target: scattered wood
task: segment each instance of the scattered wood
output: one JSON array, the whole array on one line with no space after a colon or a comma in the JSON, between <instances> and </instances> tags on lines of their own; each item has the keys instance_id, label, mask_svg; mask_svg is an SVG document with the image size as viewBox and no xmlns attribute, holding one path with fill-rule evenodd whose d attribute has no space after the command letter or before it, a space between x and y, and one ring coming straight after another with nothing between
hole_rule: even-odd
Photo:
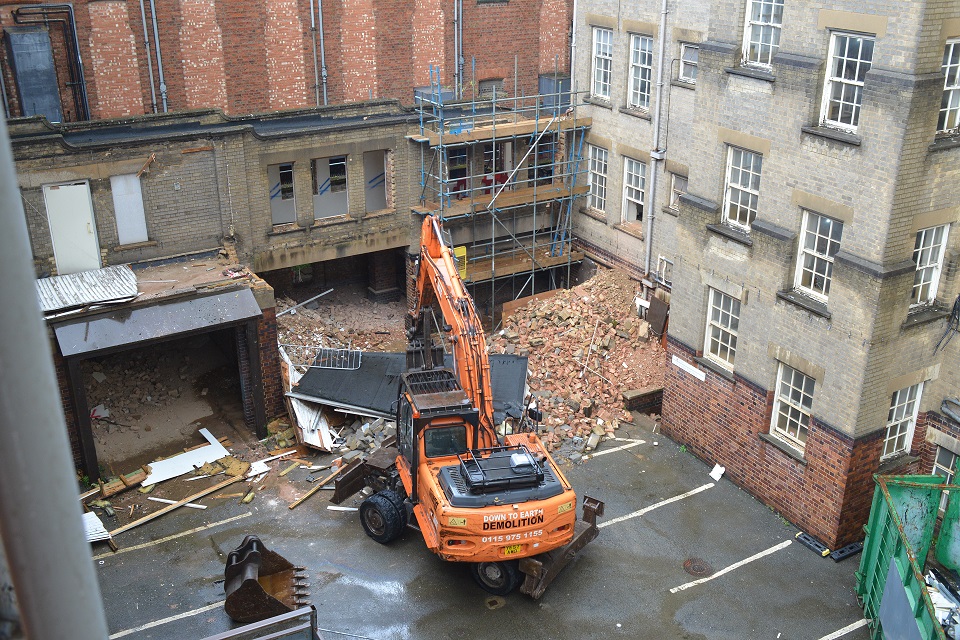
<instances>
[{"instance_id":1,"label":"scattered wood","mask_svg":"<svg viewBox=\"0 0 960 640\"><path fill-rule=\"evenodd\" d=\"M245 494L241 492L242 493L237 493L221 494L211 497L217 499L228 499L233 498L240 497Z\"/></svg>"},{"instance_id":2,"label":"scattered wood","mask_svg":"<svg viewBox=\"0 0 960 640\"><path fill-rule=\"evenodd\" d=\"M144 480L144 484L152 484L188 473L208 462L213 462L230 454L217 439L213 437L207 429L200 429L199 433L207 440L208 444L165 460L158 461L150 464L150 475Z\"/></svg>"},{"instance_id":3,"label":"scattered wood","mask_svg":"<svg viewBox=\"0 0 960 640\"><path fill-rule=\"evenodd\" d=\"M328 476L323 479L313 488L309 490L306 494L289 505L288 509L293 509L298 506L311 496L323 489L325 484L336 477L340 473L341 469L339 468L335 470Z\"/></svg>"},{"instance_id":4,"label":"scattered wood","mask_svg":"<svg viewBox=\"0 0 960 640\"><path fill-rule=\"evenodd\" d=\"M300 461L296 461L298 462L294 462L284 470L279 473L279 477L283 477L292 471L300 466Z\"/></svg>"},{"instance_id":5,"label":"scattered wood","mask_svg":"<svg viewBox=\"0 0 960 640\"><path fill-rule=\"evenodd\" d=\"M176 503L172 504L142 518L121 527L110 532L111 537L121 533L145 523L180 507L187 503L192 502L221 489L242 479L242 477L233 477L188 497Z\"/></svg>"}]
</instances>

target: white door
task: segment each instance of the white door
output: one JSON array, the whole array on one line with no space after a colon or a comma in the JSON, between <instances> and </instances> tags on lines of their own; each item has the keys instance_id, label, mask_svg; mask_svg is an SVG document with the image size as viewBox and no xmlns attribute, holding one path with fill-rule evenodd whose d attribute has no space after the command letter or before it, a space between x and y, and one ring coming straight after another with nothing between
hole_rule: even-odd
<instances>
[{"instance_id":1,"label":"white door","mask_svg":"<svg viewBox=\"0 0 960 640\"><path fill-rule=\"evenodd\" d=\"M58 274L62 275L101 268L100 255L88 182L60 185L44 186L43 191Z\"/></svg>"}]
</instances>

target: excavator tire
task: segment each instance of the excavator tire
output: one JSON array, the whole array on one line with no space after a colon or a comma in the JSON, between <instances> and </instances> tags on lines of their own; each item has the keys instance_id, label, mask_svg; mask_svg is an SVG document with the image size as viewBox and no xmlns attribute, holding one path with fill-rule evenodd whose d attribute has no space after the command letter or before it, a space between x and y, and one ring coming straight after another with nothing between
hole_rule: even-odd
<instances>
[{"instance_id":1,"label":"excavator tire","mask_svg":"<svg viewBox=\"0 0 960 640\"><path fill-rule=\"evenodd\" d=\"M381 544L387 544L400 537L405 528L406 518L406 511L399 497L393 491L383 491L367 498L361 504L359 511L361 523L367 535ZM392 494L394 499L384 494Z\"/></svg>"},{"instance_id":2,"label":"excavator tire","mask_svg":"<svg viewBox=\"0 0 960 640\"><path fill-rule=\"evenodd\" d=\"M517 561L505 561L501 562L490 562L472 563L471 572L476 583L484 590L494 595L503 596L509 594L518 587L521 581L521 575Z\"/></svg>"}]
</instances>

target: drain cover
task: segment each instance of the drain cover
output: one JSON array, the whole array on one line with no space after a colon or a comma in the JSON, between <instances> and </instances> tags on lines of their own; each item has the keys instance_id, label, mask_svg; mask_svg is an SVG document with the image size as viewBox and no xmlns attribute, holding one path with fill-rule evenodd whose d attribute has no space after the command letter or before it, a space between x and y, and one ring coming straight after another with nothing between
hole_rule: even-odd
<instances>
[{"instance_id":1,"label":"drain cover","mask_svg":"<svg viewBox=\"0 0 960 640\"><path fill-rule=\"evenodd\" d=\"M694 557L687 560L683 563L683 569L689 574L696 577L704 577L712 575L714 571L713 567L707 562L700 558Z\"/></svg>"}]
</instances>

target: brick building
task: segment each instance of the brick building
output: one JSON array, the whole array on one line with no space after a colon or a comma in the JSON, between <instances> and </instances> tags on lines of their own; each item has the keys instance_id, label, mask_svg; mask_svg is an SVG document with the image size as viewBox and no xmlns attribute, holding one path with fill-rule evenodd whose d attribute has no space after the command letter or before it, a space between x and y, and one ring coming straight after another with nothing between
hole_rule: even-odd
<instances>
[{"instance_id":1,"label":"brick building","mask_svg":"<svg viewBox=\"0 0 960 640\"><path fill-rule=\"evenodd\" d=\"M420 144L407 138L418 130L414 97L436 89L447 100L536 95L542 73L558 78L568 69L572 0L441 1L304 0L178 1L84 0L72 4L0 2L0 25L6 45L0 52L0 82L38 277L70 274L128 263L136 269L227 252L269 281L282 284L308 268L316 282L364 282L371 299L390 300L402 297L411 246L416 248L419 219L410 212L423 201ZM283 410L277 367L275 305L271 288L254 275L256 306L208 327L212 337L234 353L247 425L261 435L266 421ZM196 327L150 331L152 338L135 343L64 353L57 334L71 321L110 320L104 311L49 322L76 461L93 478L98 469L80 371L85 360L116 351L139 351L156 340L175 340L202 330ZM210 293L205 284L180 293L174 301L131 304L145 323L152 307L173 304L202 307Z\"/></svg>"},{"instance_id":2,"label":"brick building","mask_svg":"<svg viewBox=\"0 0 960 640\"><path fill-rule=\"evenodd\" d=\"M960 449L958 350L955 334L960 210L960 84L960 7L952 1L829 3L764 0L713 1L670 7L661 25L658 1L637 3L619 13L617 3L586 0L577 16L576 84L590 92L590 201L574 225L589 252L613 247L609 260L625 262L670 290L671 306L663 413L663 431L706 460L724 465L730 478L831 547L860 538L870 505L873 473L952 472ZM658 114L656 80L662 67L664 88ZM660 116L661 136L657 145L652 127Z\"/></svg>"}]
</instances>

